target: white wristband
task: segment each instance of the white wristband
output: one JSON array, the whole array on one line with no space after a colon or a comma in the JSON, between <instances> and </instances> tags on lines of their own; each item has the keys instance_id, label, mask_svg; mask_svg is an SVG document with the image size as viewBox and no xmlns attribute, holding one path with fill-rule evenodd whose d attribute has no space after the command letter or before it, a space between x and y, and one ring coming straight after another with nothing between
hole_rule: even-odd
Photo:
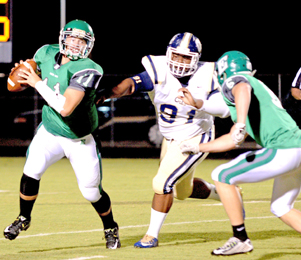
<instances>
[{"instance_id":1,"label":"white wristband","mask_svg":"<svg viewBox=\"0 0 301 260\"><path fill-rule=\"evenodd\" d=\"M40 81L35 84L35 88L48 104L59 113L62 111L65 103L66 98L62 95L61 94L57 94L49 87L47 85L45 82L46 81Z\"/></svg>"}]
</instances>

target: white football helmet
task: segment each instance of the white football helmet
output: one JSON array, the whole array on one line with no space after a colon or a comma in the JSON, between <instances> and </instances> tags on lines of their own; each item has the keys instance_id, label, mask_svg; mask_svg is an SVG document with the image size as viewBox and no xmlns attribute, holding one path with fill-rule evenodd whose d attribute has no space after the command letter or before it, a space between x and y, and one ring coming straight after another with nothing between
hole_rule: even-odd
<instances>
[{"instance_id":1,"label":"white football helmet","mask_svg":"<svg viewBox=\"0 0 301 260\"><path fill-rule=\"evenodd\" d=\"M180 33L175 35L171 40L168 45L166 54L167 58L167 63L171 73L176 77L179 78L186 76L192 75L196 71L199 60L201 56L202 46L200 40L191 33L186 32L184 33ZM190 63L182 62L177 61L173 58L175 54L184 56L189 59L190 59Z\"/></svg>"}]
</instances>

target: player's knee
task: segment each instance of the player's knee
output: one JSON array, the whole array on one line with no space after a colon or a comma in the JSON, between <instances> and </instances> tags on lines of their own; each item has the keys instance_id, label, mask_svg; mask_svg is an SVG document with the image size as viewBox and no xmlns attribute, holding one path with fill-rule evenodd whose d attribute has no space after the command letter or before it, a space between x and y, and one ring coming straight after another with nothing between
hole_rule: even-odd
<instances>
[{"instance_id":1,"label":"player's knee","mask_svg":"<svg viewBox=\"0 0 301 260\"><path fill-rule=\"evenodd\" d=\"M226 179L223 175L224 173L223 169L225 168L220 167L223 165L219 166L212 171L211 176L211 177L213 181L217 181L228 184L236 184L235 180L227 178Z\"/></svg>"},{"instance_id":2,"label":"player's knee","mask_svg":"<svg viewBox=\"0 0 301 260\"><path fill-rule=\"evenodd\" d=\"M38 194L39 189L39 185L40 181L33 178L25 174L23 174L21 179L20 186L20 192L24 195L29 196L33 196Z\"/></svg>"},{"instance_id":3,"label":"player's knee","mask_svg":"<svg viewBox=\"0 0 301 260\"><path fill-rule=\"evenodd\" d=\"M158 187L153 185L153 191L157 194L164 194L163 190L162 189Z\"/></svg>"},{"instance_id":4,"label":"player's knee","mask_svg":"<svg viewBox=\"0 0 301 260\"><path fill-rule=\"evenodd\" d=\"M174 197L179 200L183 200L187 199L191 194L192 192L193 191L189 189L185 190L177 191L175 188L174 193Z\"/></svg>"},{"instance_id":5,"label":"player's knee","mask_svg":"<svg viewBox=\"0 0 301 260\"><path fill-rule=\"evenodd\" d=\"M90 202L94 203L94 202L98 201L101 197L101 195L98 187L80 187L80 190L84 198Z\"/></svg>"},{"instance_id":6,"label":"player's knee","mask_svg":"<svg viewBox=\"0 0 301 260\"><path fill-rule=\"evenodd\" d=\"M156 176L153 179L153 181L152 186L155 193L160 194L164 194L164 190L163 189L164 185L162 184L162 180L161 182Z\"/></svg>"},{"instance_id":7,"label":"player's knee","mask_svg":"<svg viewBox=\"0 0 301 260\"><path fill-rule=\"evenodd\" d=\"M276 217L281 217L285 214L289 212L292 208L292 205L282 204L276 202L272 202L274 203L271 203L270 210Z\"/></svg>"},{"instance_id":8,"label":"player's knee","mask_svg":"<svg viewBox=\"0 0 301 260\"><path fill-rule=\"evenodd\" d=\"M102 191L101 196L101 198L97 201L96 202L92 202L92 205L99 214L105 213L109 211L111 207L111 201L109 195L104 191Z\"/></svg>"},{"instance_id":9,"label":"player's knee","mask_svg":"<svg viewBox=\"0 0 301 260\"><path fill-rule=\"evenodd\" d=\"M211 176L212 180L217 181L219 181L219 177L218 179L220 172L218 169L219 168L216 168L212 171Z\"/></svg>"},{"instance_id":10,"label":"player's knee","mask_svg":"<svg viewBox=\"0 0 301 260\"><path fill-rule=\"evenodd\" d=\"M189 183L184 181L185 182L176 183L176 184L173 188L174 198L178 199L179 200L184 200L188 198L192 193L193 189L193 185Z\"/></svg>"}]
</instances>

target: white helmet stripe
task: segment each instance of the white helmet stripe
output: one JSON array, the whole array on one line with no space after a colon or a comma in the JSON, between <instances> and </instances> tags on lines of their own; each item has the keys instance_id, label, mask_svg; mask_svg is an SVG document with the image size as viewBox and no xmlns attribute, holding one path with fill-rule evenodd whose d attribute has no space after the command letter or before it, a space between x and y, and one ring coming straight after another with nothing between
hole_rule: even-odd
<instances>
[{"instance_id":1,"label":"white helmet stripe","mask_svg":"<svg viewBox=\"0 0 301 260\"><path fill-rule=\"evenodd\" d=\"M177 34L173 37L169 43L166 54L167 58L167 62L171 73L176 77L181 77L191 75L195 72L198 66L199 59L201 55L201 43L199 39L189 32L184 32L186 33L181 33ZM187 59L184 63L184 61L177 60L175 55L173 54L177 54L183 56L190 56L190 64Z\"/></svg>"},{"instance_id":2,"label":"white helmet stripe","mask_svg":"<svg viewBox=\"0 0 301 260\"><path fill-rule=\"evenodd\" d=\"M192 34L190 33L185 33L183 38L179 47L182 48L188 48L190 41L192 37Z\"/></svg>"}]
</instances>

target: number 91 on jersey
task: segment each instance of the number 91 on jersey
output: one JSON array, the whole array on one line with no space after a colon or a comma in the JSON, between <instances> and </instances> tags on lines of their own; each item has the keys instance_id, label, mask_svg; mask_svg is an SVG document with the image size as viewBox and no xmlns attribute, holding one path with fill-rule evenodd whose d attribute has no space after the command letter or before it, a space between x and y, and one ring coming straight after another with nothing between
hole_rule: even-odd
<instances>
[{"instance_id":1,"label":"number 91 on jersey","mask_svg":"<svg viewBox=\"0 0 301 260\"><path fill-rule=\"evenodd\" d=\"M11 35L12 29L12 0L0 0L0 55L0 63L8 63L12 62L12 39Z\"/></svg>"}]
</instances>

